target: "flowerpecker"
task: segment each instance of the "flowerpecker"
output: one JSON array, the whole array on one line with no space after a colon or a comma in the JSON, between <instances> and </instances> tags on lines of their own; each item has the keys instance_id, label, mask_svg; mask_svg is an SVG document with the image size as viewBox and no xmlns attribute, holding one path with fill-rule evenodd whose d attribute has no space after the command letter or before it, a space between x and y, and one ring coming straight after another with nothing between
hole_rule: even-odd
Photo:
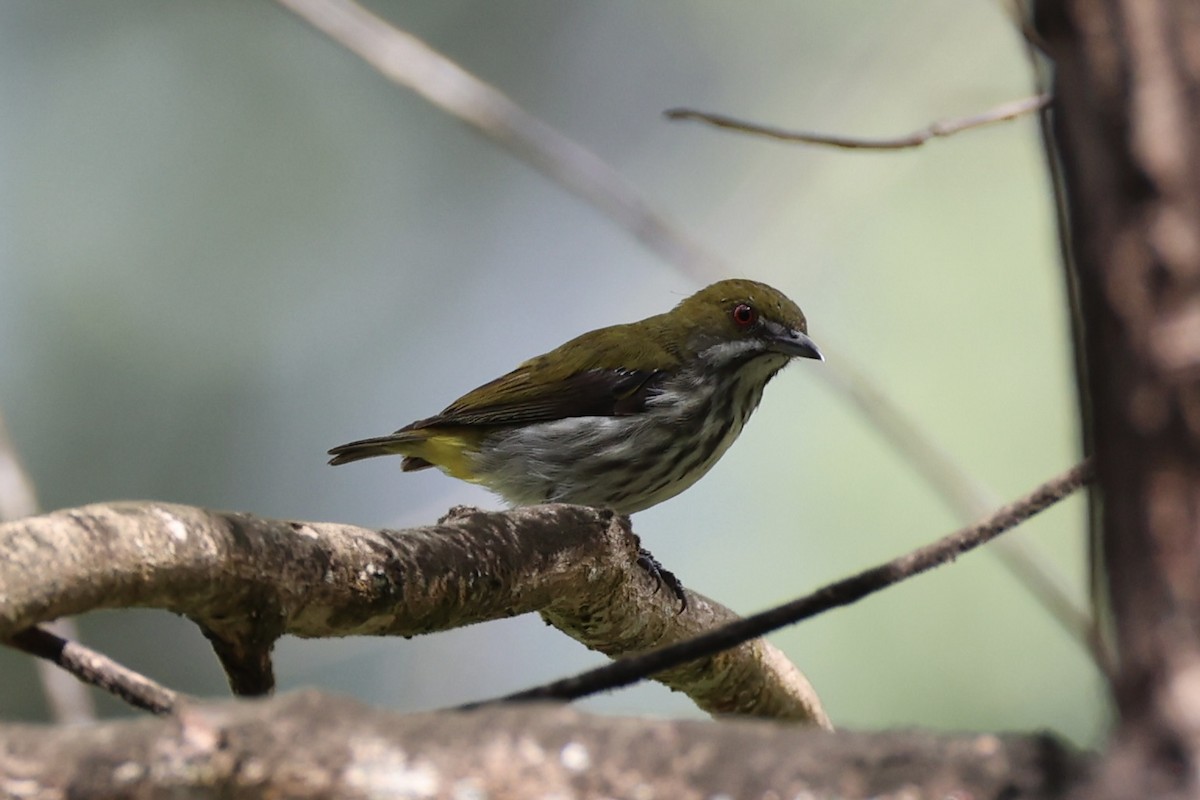
<instances>
[{"instance_id":1,"label":"flowerpecker","mask_svg":"<svg viewBox=\"0 0 1200 800\"><path fill-rule=\"evenodd\" d=\"M587 332L460 397L439 414L413 422L390 435L351 442L329 450L333 466L381 455L401 454L404 472L436 467L453 477L482 485L514 505L560 502L607 508L625 515L640 511L680 494L707 473L734 441L760 401L765 385L794 357L824 360L816 344L808 336L805 315L791 299L772 287L744 278L716 282L680 302L673 310L638 321Z\"/></svg>"}]
</instances>

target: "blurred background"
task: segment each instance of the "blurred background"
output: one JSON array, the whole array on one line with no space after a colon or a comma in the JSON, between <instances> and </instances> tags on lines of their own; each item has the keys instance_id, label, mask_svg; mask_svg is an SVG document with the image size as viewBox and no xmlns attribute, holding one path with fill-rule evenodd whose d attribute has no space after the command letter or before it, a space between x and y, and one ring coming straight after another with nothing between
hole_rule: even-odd
<instances>
[{"instance_id":1,"label":"blurred background","mask_svg":"<svg viewBox=\"0 0 1200 800\"><path fill-rule=\"evenodd\" d=\"M280 517L399 527L432 522L453 503L500 507L495 497L432 471L402 476L397 459L327 468L325 449L432 414L463 392L584 330L660 312L719 275L680 272L652 255L597 211L421 99L396 87L274 3L10 0L0 9L0 406L47 509L115 499L157 499ZM1025 119L897 153L849 152L784 145L663 119L662 110L683 104L794 128L867 136L896 135L1030 93L1022 44L998 3L946 0L588 3L581 0L370 4L605 159L662 211L743 275L772 283L801 303L816 341L856 366L999 498L1012 498L1077 460L1074 396L1051 205L1033 120ZM961 522L821 372L838 366L802 362L777 377L740 441L696 488L634 518L645 543L688 585L742 612L754 612L927 542ZM950 729L1052 729L1084 744L1098 740L1109 710L1089 657L989 554L981 554L771 637L810 677L839 727L918 725ZM603 661L532 616L413 640L282 641L276 655L281 689L316 685L396 709L428 709L511 691ZM219 698L229 693L214 657L193 625L161 611L92 613L80 620L86 642L175 689ZM1083 502L1077 497L1023 529L1063 575L1074 598L1084 603ZM39 720L45 713L29 658L0 650L0 715ZM651 684L586 702L603 713L699 716L686 699ZM104 714L130 713L101 697Z\"/></svg>"}]
</instances>

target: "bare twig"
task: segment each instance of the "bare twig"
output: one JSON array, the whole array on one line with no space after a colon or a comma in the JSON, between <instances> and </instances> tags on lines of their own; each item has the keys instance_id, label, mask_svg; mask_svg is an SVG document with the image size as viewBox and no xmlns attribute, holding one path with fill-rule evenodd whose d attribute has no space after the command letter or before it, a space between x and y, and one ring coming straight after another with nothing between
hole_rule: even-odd
<instances>
[{"instance_id":1,"label":"bare twig","mask_svg":"<svg viewBox=\"0 0 1200 800\"><path fill-rule=\"evenodd\" d=\"M918 147L935 138L951 136L960 132L1012 120L1035 112L1051 103L1049 95L1042 94L1004 103L977 114L937 121L922 129L898 137L874 139L808 132L799 132L750 122L723 115L684 108L671 109L663 113L668 119L700 121L716 127L788 142L826 146L845 149L894 150Z\"/></svg>"},{"instance_id":2,"label":"bare twig","mask_svg":"<svg viewBox=\"0 0 1200 800\"><path fill-rule=\"evenodd\" d=\"M687 641L629 658L564 679L509 695L492 702L539 700L571 700L631 684L657 672L718 651L841 606L848 605L896 583L953 560L964 553L986 543L1071 494L1092 478L1091 464L1085 461L1041 485L1028 495L1000 509L981 522L955 532L938 541L858 574L826 586L808 595L740 620Z\"/></svg>"},{"instance_id":3,"label":"bare twig","mask_svg":"<svg viewBox=\"0 0 1200 800\"><path fill-rule=\"evenodd\" d=\"M963 522L981 518L999 505L1000 501L993 492L976 480L890 399L844 356L836 356L837 370L822 370L828 381L869 418L875 421L877 430L917 471L935 492ZM996 541L993 551L1002 564L1041 604L1063 628L1091 657L1101 671L1107 673L1110 668L1110 658L1098 632L1096 620L1073 600L1067 588L1067 582L1047 560L1018 537L1005 537Z\"/></svg>"},{"instance_id":4,"label":"bare twig","mask_svg":"<svg viewBox=\"0 0 1200 800\"><path fill-rule=\"evenodd\" d=\"M94 720L97 716L94 699L83 683L95 683L83 673L76 672L72 667L78 662L82 666L83 659L68 658L65 663L57 663L52 660L40 660L35 663L39 681L52 718L62 723L80 723ZM34 637L52 637L78 641L80 634L78 626L73 619L67 618L52 621L24 632ZM81 654L93 652L77 642L74 646L75 653Z\"/></svg>"},{"instance_id":5,"label":"bare twig","mask_svg":"<svg viewBox=\"0 0 1200 800\"><path fill-rule=\"evenodd\" d=\"M119 503L81 507L0 525L0 587L0 638L16 638L33 625L58 616L101 608L156 607L184 614L197 623L213 643L236 693L261 694L272 687L270 651L278 636L416 635L534 611L582 643L613 657L687 639L737 618L733 612L691 591L686 611L639 565L639 547L626 519L601 510L572 506L542 506L490 513L458 508L436 526L398 531L379 531L338 524L289 522L159 503ZM812 686L777 649L760 639L720 657L660 673L655 679L690 696L700 707L713 713L767 716L829 726ZM50 646L36 634L26 634L21 645Z\"/></svg>"},{"instance_id":6,"label":"bare twig","mask_svg":"<svg viewBox=\"0 0 1200 800\"><path fill-rule=\"evenodd\" d=\"M178 703L179 695L144 676L87 647L61 637L37 625L19 632L11 637L8 642L25 652L36 656L60 667L67 673L86 683L108 692L136 707L161 714L173 711Z\"/></svg>"}]
</instances>

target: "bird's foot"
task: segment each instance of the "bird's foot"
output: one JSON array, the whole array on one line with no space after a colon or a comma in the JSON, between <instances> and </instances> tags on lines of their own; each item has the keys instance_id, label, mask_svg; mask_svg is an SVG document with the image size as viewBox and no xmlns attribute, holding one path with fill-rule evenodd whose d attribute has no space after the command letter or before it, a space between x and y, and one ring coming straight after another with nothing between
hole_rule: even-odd
<instances>
[{"instance_id":1,"label":"bird's foot","mask_svg":"<svg viewBox=\"0 0 1200 800\"><path fill-rule=\"evenodd\" d=\"M655 581L655 593L664 584L680 602L680 614L687 608L687 598L682 584L673 572L667 570L646 548L640 548L637 562Z\"/></svg>"}]
</instances>

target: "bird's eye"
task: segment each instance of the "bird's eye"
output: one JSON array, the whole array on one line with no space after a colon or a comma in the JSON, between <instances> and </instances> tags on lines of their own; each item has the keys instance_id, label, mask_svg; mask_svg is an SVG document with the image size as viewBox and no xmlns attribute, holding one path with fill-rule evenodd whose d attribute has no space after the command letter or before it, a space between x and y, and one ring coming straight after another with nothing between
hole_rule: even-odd
<instances>
[{"instance_id":1,"label":"bird's eye","mask_svg":"<svg viewBox=\"0 0 1200 800\"><path fill-rule=\"evenodd\" d=\"M735 324L740 328L747 328L755 323L758 318L758 312L752 306L742 303L737 305L732 309L731 316Z\"/></svg>"}]
</instances>

